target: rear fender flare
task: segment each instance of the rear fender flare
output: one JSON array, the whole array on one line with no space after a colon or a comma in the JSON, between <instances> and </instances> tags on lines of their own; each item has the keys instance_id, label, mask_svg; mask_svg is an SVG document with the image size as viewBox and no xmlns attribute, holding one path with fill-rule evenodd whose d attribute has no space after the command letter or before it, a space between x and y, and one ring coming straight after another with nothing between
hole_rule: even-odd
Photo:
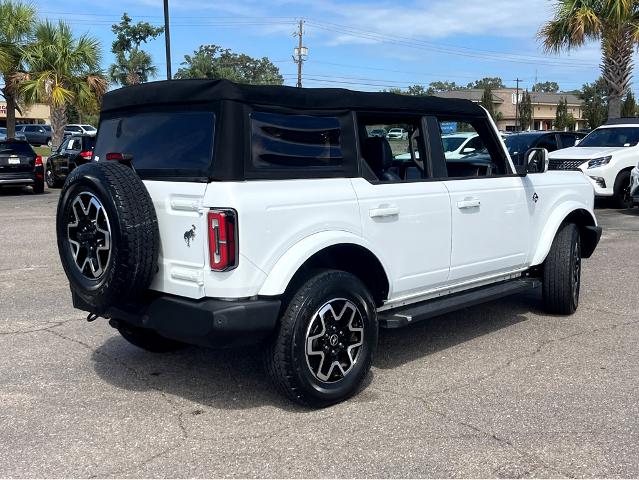
<instances>
[{"instance_id":1,"label":"rear fender flare","mask_svg":"<svg viewBox=\"0 0 639 480\"><path fill-rule=\"evenodd\" d=\"M344 244L356 245L365 248L378 258L389 280L389 295L392 291L392 282L390 282L389 265L382 255L361 237L345 231L324 231L309 236L301 240L290 248L285 254L280 257L268 275L258 294L262 296L276 296L284 293L293 277L306 261L317 253L329 247Z\"/></svg>"}]
</instances>

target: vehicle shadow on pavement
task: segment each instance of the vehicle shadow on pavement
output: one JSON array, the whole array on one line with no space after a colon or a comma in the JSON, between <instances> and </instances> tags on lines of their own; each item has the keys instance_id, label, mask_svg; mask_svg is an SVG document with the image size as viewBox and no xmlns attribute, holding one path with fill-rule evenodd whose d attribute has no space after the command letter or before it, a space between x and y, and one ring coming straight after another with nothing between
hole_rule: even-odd
<instances>
[{"instance_id":1,"label":"vehicle shadow on pavement","mask_svg":"<svg viewBox=\"0 0 639 480\"><path fill-rule=\"evenodd\" d=\"M30 187L2 187L0 190L0 197L17 196L35 196L35 195ZM51 191L45 188L44 192L40 194L36 194L39 196L42 195L46 195L52 193Z\"/></svg>"},{"instance_id":2,"label":"vehicle shadow on pavement","mask_svg":"<svg viewBox=\"0 0 639 480\"><path fill-rule=\"evenodd\" d=\"M527 320L525 313L541 313L541 291L537 290L530 293L520 294L432 318L405 328L394 330L381 330L377 356L374 366L383 369L393 369L417 359L425 357Z\"/></svg>"},{"instance_id":3,"label":"vehicle shadow on pavement","mask_svg":"<svg viewBox=\"0 0 639 480\"><path fill-rule=\"evenodd\" d=\"M260 346L230 350L216 350L191 346L177 352L165 354L153 354L134 347L117 334L108 339L94 351L92 358L95 371L104 380L117 388L134 391L157 391L163 395L178 396L207 407L236 410L270 406L290 411L301 412L308 411L284 398L272 385L262 365ZM536 292L504 299L435 318L408 328L381 331L378 354L373 366L382 369L392 369L414 360L419 359L526 320L524 313L539 311L539 299ZM361 387L366 388L373 380L372 372Z\"/></svg>"}]
</instances>

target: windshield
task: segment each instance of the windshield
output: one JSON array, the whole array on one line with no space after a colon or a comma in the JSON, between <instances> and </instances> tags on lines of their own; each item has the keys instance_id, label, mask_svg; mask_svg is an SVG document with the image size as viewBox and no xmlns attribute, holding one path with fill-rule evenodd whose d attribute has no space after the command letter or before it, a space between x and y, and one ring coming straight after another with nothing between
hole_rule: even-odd
<instances>
[{"instance_id":1,"label":"windshield","mask_svg":"<svg viewBox=\"0 0 639 480\"><path fill-rule=\"evenodd\" d=\"M452 152L458 149L467 138L468 137L442 137L443 148L445 153L448 152Z\"/></svg>"},{"instance_id":2,"label":"windshield","mask_svg":"<svg viewBox=\"0 0 639 480\"><path fill-rule=\"evenodd\" d=\"M520 153L525 153L530 147L534 141L538 137L533 135L527 135L510 135L506 137L504 141L507 148L511 156L516 155Z\"/></svg>"},{"instance_id":3,"label":"windshield","mask_svg":"<svg viewBox=\"0 0 639 480\"><path fill-rule=\"evenodd\" d=\"M635 127L614 127L612 128L603 128L595 130L592 132L579 143L578 147L628 147L637 145L639 142L639 128Z\"/></svg>"},{"instance_id":4,"label":"windshield","mask_svg":"<svg viewBox=\"0 0 639 480\"><path fill-rule=\"evenodd\" d=\"M7 133L7 129L5 128L0 127L0 134L5 134Z\"/></svg>"},{"instance_id":5,"label":"windshield","mask_svg":"<svg viewBox=\"0 0 639 480\"><path fill-rule=\"evenodd\" d=\"M82 128L87 131L92 131L90 132L96 131L96 128L90 125L82 125Z\"/></svg>"}]
</instances>

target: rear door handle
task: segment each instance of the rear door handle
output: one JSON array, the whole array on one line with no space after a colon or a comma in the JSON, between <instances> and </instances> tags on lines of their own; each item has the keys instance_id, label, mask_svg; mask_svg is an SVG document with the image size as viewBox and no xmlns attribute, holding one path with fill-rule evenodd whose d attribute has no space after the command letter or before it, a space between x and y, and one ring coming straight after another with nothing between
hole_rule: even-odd
<instances>
[{"instance_id":1,"label":"rear door handle","mask_svg":"<svg viewBox=\"0 0 639 480\"><path fill-rule=\"evenodd\" d=\"M399 215L399 207L392 205L381 205L375 208L369 210L369 215L371 218L390 217Z\"/></svg>"},{"instance_id":2,"label":"rear door handle","mask_svg":"<svg viewBox=\"0 0 639 480\"><path fill-rule=\"evenodd\" d=\"M464 199L466 200L458 201L456 206L460 209L467 209L480 207L481 203L479 199Z\"/></svg>"}]
</instances>

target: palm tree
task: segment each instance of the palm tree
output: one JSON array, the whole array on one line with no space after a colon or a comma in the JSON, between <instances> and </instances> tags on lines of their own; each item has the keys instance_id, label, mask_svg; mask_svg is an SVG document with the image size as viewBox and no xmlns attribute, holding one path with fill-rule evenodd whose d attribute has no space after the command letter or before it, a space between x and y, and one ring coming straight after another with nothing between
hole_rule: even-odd
<instances>
[{"instance_id":1,"label":"palm tree","mask_svg":"<svg viewBox=\"0 0 639 480\"><path fill-rule=\"evenodd\" d=\"M143 50L133 49L127 59L123 52L118 52L116 56L116 62L109 67L108 74L111 81L124 86L129 85L134 85L147 82L149 78L157 75L157 68L153 65L151 56Z\"/></svg>"},{"instance_id":2,"label":"palm tree","mask_svg":"<svg viewBox=\"0 0 639 480\"><path fill-rule=\"evenodd\" d=\"M563 49L568 50L582 46L588 41L597 40L601 42L603 60L600 67L608 90L608 100L609 118L619 118L621 113L621 102L630 85L633 65L632 57L634 46L639 43L639 0L558 0L556 6L553 19L546 23L539 32L539 37L543 40L545 49L556 53Z\"/></svg>"},{"instance_id":3,"label":"palm tree","mask_svg":"<svg viewBox=\"0 0 639 480\"><path fill-rule=\"evenodd\" d=\"M34 28L36 12L32 6L11 0L0 1L0 73L3 77L5 87L1 90L7 104L7 134L9 138L15 136L15 123L16 95L15 86L11 81L13 75L22 68L22 49L29 40Z\"/></svg>"},{"instance_id":4,"label":"palm tree","mask_svg":"<svg viewBox=\"0 0 639 480\"><path fill-rule=\"evenodd\" d=\"M101 58L99 41L85 34L76 39L68 25L61 21L56 24L46 21L36 26L34 37L34 42L25 49L24 56L28 72L16 75L15 83L26 102L45 102L51 107L52 140L54 145L59 145L63 138L63 132L67 119L67 107L72 104L81 108L100 98L106 92L108 83L99 67Z\"/></svg>"}]
</instances>

